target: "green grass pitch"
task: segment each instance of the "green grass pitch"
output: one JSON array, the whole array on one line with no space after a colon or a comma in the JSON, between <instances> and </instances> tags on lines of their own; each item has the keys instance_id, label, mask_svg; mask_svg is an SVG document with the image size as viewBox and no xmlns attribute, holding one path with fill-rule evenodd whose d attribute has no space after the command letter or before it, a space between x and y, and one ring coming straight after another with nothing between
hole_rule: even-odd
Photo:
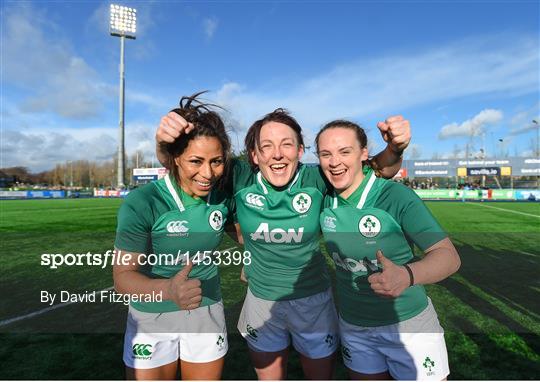
<instances>
[{"instance_id":1,"label":"green grass pitch","mask_svg":"<svg viewBox=\"0 0 540 382\"><path fill-rule=\"evenodd\" d=\"M427 202L428 206L451 236L462 258L462 266L458 274L438 284L427 287L445 331L451 370L450 379L540 379L540 203L473 203ZM40 300L40 290L70 290L79 292L103 289L112 286L111 268L84 266L61 267L53 270L40 265L41 253L102 253L113 246L117 210L122 201L115 199L82 199L78 200L48 200L0 201L0 231L2 237L0 263L2 274L0 285L0 321L29 314L46 307ZM95 303L70 305L0 327L2 369L0 379L123 379L122 346L126 307L121 304ZM235 266L221 266L222 289L228 323L230 347L226 362L223 379L254 379L255 375L249 363L245 344L238 334L235 326L246 288L238 279L240 268ZM293 351L289 367L289 379L303 379L297 355ZM337 379L348 379L340 360L336 374ZM227 237L221 248L232 248L235 244Z\"/></svg>"}]
</instances>

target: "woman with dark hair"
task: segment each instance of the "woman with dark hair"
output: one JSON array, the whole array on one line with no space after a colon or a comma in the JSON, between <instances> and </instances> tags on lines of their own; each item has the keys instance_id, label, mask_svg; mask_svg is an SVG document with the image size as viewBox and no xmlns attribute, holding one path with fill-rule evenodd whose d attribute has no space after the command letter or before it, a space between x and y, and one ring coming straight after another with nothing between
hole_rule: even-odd
<instances>
[{"instance_id":1,"label":"woman with dark hair","mask_svg":"<svg viewBox=\"0 0 540 382\"><path fill-rule=\"evenodd\" d=\"M195 129L164 146L165 163L170 172L164 178L131 191L119 210L115 246L120 255L120 262L113 267L114 285L118 292L134 296L155 294L161 298L143 302L132 300L129 309L124 348L127 379L176 379L179 370L183 379L220 379L223 366L223 360L228 348L224 314L217 266L211 262L198 262L195 255L216 249L222 240L224 224L231 209L230 201L220 187L229 162L230 144L223 122L217 113L211 110L211 106L198 101L198 94L180 99L180 107L170 112L193 124Z\"/></svg>"},{"instance_id":2,"label":"woman with dark hair","mask_svg":"<svg viewBox=\"0 0 540 382\"><path fill-rule=\"evenodd\" d=\"M319 215L328 186L318 166L306 166L300 162L304 149L301 127L296 120L283 109L277 109L251 125L245 140L250 165L236 160L232 167L232 185L237 215L246 250L252 254L252 263L245 267L248 284L248 291L238 325L240 331L248 343L251 358L259 379L285 379L287 371L288 349L291 342L299 353L305 376L310 379L331 379L338 345L337 319L324 258L319 247ZM392 177L399 168L402 150L407 146L410 136L408 122L399 117L394 117L379 125L390 146L374 159L374 165ZM161 142L169 142L195 127L175 114L170 113L162 119L156 135L158 143L158 158L162 161Z\"/></svg>"},{"instance_id":3,"label":"woman with dark hair","mask_svg":"<svg viewBox=\"0 0 540 382\"><path fill-rule=\"evenodd\" d=\"M459 255L446 234L418 196L404 185L376 177L367 162L368 156L366 134L360 126L349 121L338 120L327 123L316 136L316 144L322 170L333 187L333 192L326 196L320 222L328 250L336 265L336 287L338 299L339 323L343 360L349 371L351 379L442 380L449 374L447 354L443 332L432 304L422 285L441 281L457 271L460 265ZM414 244L426 253L420 261L414 261L413 249Z\"/></svg>"}]
</instances>

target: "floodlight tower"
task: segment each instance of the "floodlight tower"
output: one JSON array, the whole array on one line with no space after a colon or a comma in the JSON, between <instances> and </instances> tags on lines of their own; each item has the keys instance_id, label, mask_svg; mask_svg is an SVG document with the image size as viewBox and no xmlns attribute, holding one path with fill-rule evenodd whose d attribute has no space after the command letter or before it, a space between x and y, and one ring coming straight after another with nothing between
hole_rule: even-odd
<instances>
[{"instance_id":1,"label":"floodlight tower","mask_svg":"<svg viewBox=\"0 0 540 382\"><path fill-rule=\"evenodd\" d=\"M534 156L535 157L537 158L540 157L540 126L539 122L535 119L534 120L533 118L532 123L536 125L537 133L537 137L536 152ZM538 174L537 177L537 189L539 189L540 191L540 174Z\"/></svg>"},{"instance_id":2,"label":"floodlight tower","mask_svg":"<svg viewBox=\"0 0 540 382\"><path fill-rule=\"evenodd\" d=\"M119 132L118 153L117 188L124 188L125 155L124 138L124 98L125 90L124 67L125 38L136 39L136 9L118 5L110 4L110 35L120 37L120 80L119 103Z\"/></svg>"},{"instance_id":3,"label":"floodlight tower","mask_svg":"<svg viewBox=\"0 0 540 382\"><path fill-rule=\"evenodd\" d=\"M535 119L534 120L533 118L532 123L536 125L537 132L537 136L536 153L536 157L540 156L540 126L539 122Z\"/></svg>"}]
</instances>

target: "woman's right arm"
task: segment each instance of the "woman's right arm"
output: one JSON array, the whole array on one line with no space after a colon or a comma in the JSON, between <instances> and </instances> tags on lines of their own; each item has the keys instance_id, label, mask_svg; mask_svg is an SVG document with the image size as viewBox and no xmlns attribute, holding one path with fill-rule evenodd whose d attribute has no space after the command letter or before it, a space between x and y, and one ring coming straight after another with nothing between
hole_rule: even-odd
<instances>
[{"instance_id":1,"label":"woman's right arm","mask_svg":"<svg viewBox=\"0 0 540 382\"><path fill-rule=\"evenodd\" d=\"M384 297L396 298L402 294L404 290L413 285L421 285L432 284L443 280L456 272L459 268L461 264L460 258L457 251L449 238L444 238L427 249L424 256L421 260L405 265L398 265L394 263L389 259L379 250L376 255L378 263L382 265L383 271L372 274L367 278L373 291L377 294ZM409 267L410 273L405 267Z\"/></svg>"},{"instance_id":2,"label":"woman's right arm","mask_svg":"<svg viewBox=\"0 0 540 382\"><path fill-rule=\"evenodd\" d=\"M388 209L400 225L403 232L425 254L421 260L409 263L405 266L395 264L380 251L376 254L378 262L383 266L383 272L372 274L368 279L373 290L380 295L388 297L396 297L412 284L429 284L438 282L450 276L458 270L461 263L459 255L455 247L433 215L421 199L410 189L400 184L392 183L387 183L386 193L383 194L383 203L389 206Z\"/></svg>"},{"instance_id":3,"label":"woman's right arm","mask_svg":"<svg viewBox=\"0 0 540 382\"><path fill-rule=\"evenodd\" d=\"M244 245L244 240L242 234L240 225L237 223L234 224L236 234L237 242L242 245ZM242 282L246 283L248 282L247 277L245 273L245 266L242 266L240 275L240 279Z\"/></svg>"},{"instance_id":4,"label":"woman's right arm","mask_svg":"<svg viewBox=\"0 0 540 382\"><path fill-rule=\"evenodd\" d=\"M161 294L163 300L171 300L177 304L181 309L194 309L198 307L202 299L202 291L200 287L201 283L198 279L189 279L188 276L193 266L193 262L188 262L188 264L173 277L169 279L152 279L139 272L139 265L143 259L143 254L116 249L120 260L113 267L113 277L115 290L120 293L125 294L150 294L154 293Z\"/></svg>"},{"instance_id":5,"label":"woman's right arm","mask_svg":"<svg viewBox=\"0 0 540 382\"><path fill-rule=\"evenodd\" d=\"M420 261L414 262L409 264L415 284L432 284L443 280L457 272L461 265L460 257L455 247L449 238L447 237L434 244L425 251L425 255Z\"/></svg>"},{"instance_id":6,"label":"woman's right arm","mask_svg":"<svg viewBox=\"0 0 540 382\"><path fill-rule=\"evenodd\" d=\"M156 148L157 158L162 165L166 166L166 145L174 142L177 138L183 134L188 134L194 127L193 123L189 123L182 117L174 112L169 112L166 116L162 117L156 134Z\"/></svg>"}]
</instances>

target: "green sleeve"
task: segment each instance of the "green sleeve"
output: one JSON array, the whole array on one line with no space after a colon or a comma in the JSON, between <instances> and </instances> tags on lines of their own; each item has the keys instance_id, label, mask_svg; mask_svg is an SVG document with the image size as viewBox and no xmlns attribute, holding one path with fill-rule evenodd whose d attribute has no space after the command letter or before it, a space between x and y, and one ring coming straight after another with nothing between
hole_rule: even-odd
<instances>
[{"instance_id":1,"label":"green sleeve","mask_svg":"<svg viewBox=\"0 0 540 382\"><path fill-rule=\"evenodd\" d=\"M233 159L231 164L232 170L232 185L229 185L228 189L232 190L232 195L236 194L239 190L246 187L250 185L254 182L255 172L247 162L237 159Z\"/></svg>"},{"instance_id":2,"label":"green sleeve","mask_svg":"<svg viewBox=\"0 0 540 382\"><path fill-rule=\"evenodd\" d=\"M151 253L151 234L152 226L151 217L152 215L149 200L145 198L143 193L136 190L131 192L122 204L119 210L115 244L116 248L137 253Z\"/></svg>"},{"instance_id":3,"label":"green sleeve","mask_svg":"<svg viewBox=\"0 0 540 382\"><path fill-rule=\"evenodd\" d=\"M237 223L236 210L236 203L234 198L232 197L228 197L225 203L224 203L228 209L229 213L227 218L228 222Z\"/></svg>"},{"instance_id":4,"label":"green sleeve","mask_svg":"<svg viewBox=\"0 0 540 382\"><path fill-rule=\"evenodd\" d=\"M315 164L301 164L304 168L303 170L304 172L302 180L302 185L305 187L315 187L324 195L332 189L332 187L324 175L320 166Z\"/></svg>"},{"instance_id":5,"label":"green sleeve","mask_svg":"<svg viewBox=\"0 0 540 382\"><path fill-rule=\"evenodd\" d=\"M401 184L390 181L387 181L386 189L384 193L387 197L386 203L389 209L396 220L401 226L403 231L407 237L423 251L440 241L448 236L422 200L418 197L414 191Z\"/></svg>"}]
</instances>

